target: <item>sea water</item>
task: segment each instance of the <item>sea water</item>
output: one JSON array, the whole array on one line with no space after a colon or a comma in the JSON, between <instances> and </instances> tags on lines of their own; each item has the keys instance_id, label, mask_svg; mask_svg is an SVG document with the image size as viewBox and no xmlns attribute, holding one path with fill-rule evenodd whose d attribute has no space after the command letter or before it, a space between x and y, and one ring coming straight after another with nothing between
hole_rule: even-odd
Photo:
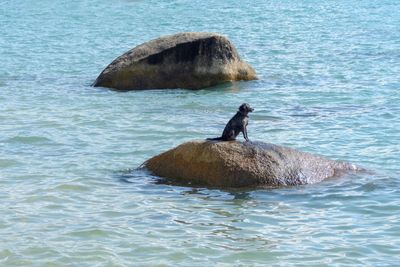
<instances>
[{"instance_id":1,"label":"sea water","mask_svg":"<svg viewBox=\"0 0 400 267\"><path fill-rule=\"evenodd\" d=\"M277 1L239 1L179 0L173 1L91 0L49 1L0 0L0 266L344 266L396 266L400 260L400 2L392 0L338 1L291 0ZM157 177L133 170L148 158L189 140L218 136L229 118L244 101L256 109L250 116L249 139L278 144L354 163L368 169L367 173L351 174L312 185L270 189L222 190L210 188L166 185L157 182ZM260 79L256 81L231 83L203 90L159 90L120 92L90 86L97 76L113 59L137 45L157 37L184 31L202 31L223 33L235 44L241 56L256 69Z\"/></svg>"}]
</instances>

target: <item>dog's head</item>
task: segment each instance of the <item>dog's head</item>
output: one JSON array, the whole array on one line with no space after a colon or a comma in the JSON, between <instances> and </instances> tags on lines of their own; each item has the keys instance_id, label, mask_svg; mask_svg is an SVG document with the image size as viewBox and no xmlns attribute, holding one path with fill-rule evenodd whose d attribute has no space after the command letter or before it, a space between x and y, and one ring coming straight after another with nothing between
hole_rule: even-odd
<instances>
[{"instance_id":1,"label":"dog's head","mask_svg":"<svg viewBox=\"0 0 400 267\"><path fill-rule=\"evenodd\" d=\"M255 109L251 108L249 104L245 103L244 103L239 107L239 111L245 114L250 113L248 112L253 112L254 110Z\"/></svg>"}]
</instances>

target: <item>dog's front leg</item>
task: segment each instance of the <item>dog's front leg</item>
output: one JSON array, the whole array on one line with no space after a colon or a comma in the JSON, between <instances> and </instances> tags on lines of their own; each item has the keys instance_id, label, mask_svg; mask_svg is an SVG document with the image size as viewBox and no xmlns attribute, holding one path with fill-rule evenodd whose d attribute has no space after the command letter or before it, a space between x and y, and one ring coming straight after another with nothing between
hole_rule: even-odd
<instances>
[{"instance_id":1,"label":"dog's front leg","mask_svg":"<svg viewBox=\"0 0 400 267\"><path fill-rule=\"evenodd\" d=\"M244 124L243 131L243 135L245 139L245 140L249 142L250 140L248 138L247 132L247 128Z\"/></svg>"}]
</instances>

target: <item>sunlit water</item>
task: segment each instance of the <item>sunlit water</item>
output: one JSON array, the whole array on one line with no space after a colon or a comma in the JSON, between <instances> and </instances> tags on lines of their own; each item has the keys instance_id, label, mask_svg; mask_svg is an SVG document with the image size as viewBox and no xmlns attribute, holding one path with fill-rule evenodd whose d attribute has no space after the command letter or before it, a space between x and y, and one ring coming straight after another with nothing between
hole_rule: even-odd
<instances>
[{"instance_id":1,"label":"sunlit water","mask_svg":"<svg viewBox=\"0 0 400 267\"><path fill-rule=\"evenodd\" d=\"M400 263L400 79L400 2L392 0L358 1L183 1L74 0L68 1L21 1L1 0L0 6L0 266L204 266L329 265L392 266ZM158 184L156 178L133 170L150 157L188 140L218 136L241 102L249 102L255 109L248 126L250 139L271 142L355 163L370 170L367 174L352 174L313 185L263 190L223 190ZM205 90L160 90L120 93L90 86L102 69L116 57L136 45L159 36L182 31L207 31L223 33L231 39L244 59L254 66L260 77L258 81L228 84Z\"/></svg>"}]
</instances>

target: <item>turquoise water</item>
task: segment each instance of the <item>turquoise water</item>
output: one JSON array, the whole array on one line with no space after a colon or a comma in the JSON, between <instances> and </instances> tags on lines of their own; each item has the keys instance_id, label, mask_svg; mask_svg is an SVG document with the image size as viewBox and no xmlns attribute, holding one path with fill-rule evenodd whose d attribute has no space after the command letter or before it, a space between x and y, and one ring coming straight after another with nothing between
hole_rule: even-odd
<instances>
[{"instance_id":1,"label":"turquoise water","mask_svg":"<svg viewBox=\"0 0 400 267\"><path fill-rule=\"evenodd\" d=\"M129 0L43 1L1 0L0 5L0 266L267 266L394 266L400 262L400 19L400 2L392 0L342 1L208 1L139 1ZM313 185L263 190L224 190L185 187L157 184L156 177L132 170L150 157L186 141L218 135L241 102L249 102L256 110L250 117L249 138L283 145L355 163L369 169L369 173L348 175ZM201 91L161 90L120 93L90 86L102 69L116 57L136 45L159 36L182 31L210 31L225 34L231 39L244 59L254 66L260 77L258 81L228 84Z\"/></svg>"}]
</instances>

